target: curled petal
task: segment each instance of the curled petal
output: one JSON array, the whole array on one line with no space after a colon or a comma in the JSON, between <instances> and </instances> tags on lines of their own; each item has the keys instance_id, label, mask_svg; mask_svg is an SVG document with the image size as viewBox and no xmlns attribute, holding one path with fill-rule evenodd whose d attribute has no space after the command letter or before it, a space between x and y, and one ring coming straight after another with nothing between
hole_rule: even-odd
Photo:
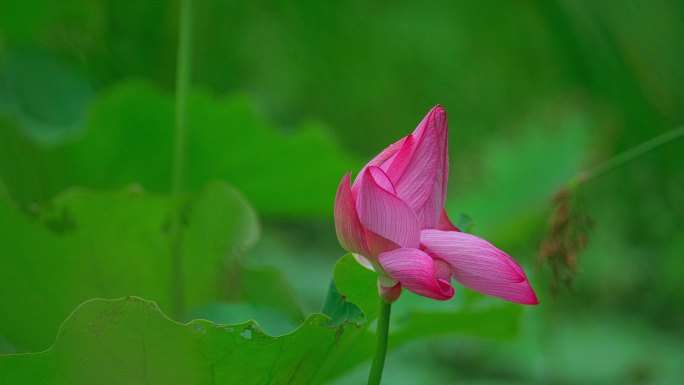
<instances>
[{"instance_id":1,"label":"curled petal","mask_svg":"<svg viewBox=\"0 0 684 385\"><path fill-rule=\"evenodd\" d=\"M344 175L339 185L335 200L334 215L337 236L339 241L343 248L354 253L365 255L369 254L368 248L366 244L364 230L359 219L356 209L356 205L351 191L350 180L350 172Z\"/></svg>"},{"instance_id":2,"label":"curled petal","mask_svg":"<svg viewBox=\"0 0 684 385\"><path fill-rule=\"evenodd\" d=\"M437 258L433 258L434 262L435 270L435 274L437 278L445 281L450 282L452 274L452 270L450 265L445 261L441 259Z\"/></svg>"},{"instance_id":3,"label":"curled petal","mask_svg":"<svg viewBox=\"0 0 684 385\"><path fill-rule=\"evenodd\" d=\"M402 248L382 253L378 256L378 260L385 271L390 277L397 281L405 288L417 294L427 297L439 300L447 300L454 296L454 290L447 280L441 279L436 276L436 268L433 258L421 250L409 248Z\"/></svg>"},{"instance_id":4,"label":"curled petal","mask_svg":"<svg viewBox=\"0 0 684 385\"><path fill-rule=\"evenodd\" d=\"M360 222L366 230L366 234L370 232L395 244L400 247L411 247L415 248L419 247L420 225L415 214L405 202L384 187L385 180L378 176L384 173L378 168L373 166L366 169L359 183L359 189L356 201L356 206Z\"/></svg>"},{"instance_id":5,"label":"curled petal","mask_svg":"<svg viewBox=\"0 0 684 385\"><path fill-rule=\"evenodd\" d=\"M460 232L433 230L422 230L421 235L421 243L426 250L449 263L452 269L453 278L468 288L513 302L524 304L537 304L538 300L521 267L509 256L483 239L472 235Z\"/></svg>"}]
</instances>

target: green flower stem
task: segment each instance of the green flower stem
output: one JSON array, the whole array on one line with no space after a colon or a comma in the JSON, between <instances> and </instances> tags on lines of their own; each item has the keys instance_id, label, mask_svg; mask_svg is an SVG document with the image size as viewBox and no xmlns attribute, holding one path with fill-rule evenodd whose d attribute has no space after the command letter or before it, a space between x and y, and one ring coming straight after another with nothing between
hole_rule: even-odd
<instances>
[{"instance_id":1,"label":"green flower stem","mask_svg":"<svg viewBox=\"0 0 684 385\"><path fill-rule=\"evenodd\" d=\"M377 331L376 329L377 339L376 350L368 380L368 385L379 385L380 383L384 366L387 348L389 328L389 324L391 308L391 304L380 299L380 308L377 323Z\"/></svg>"},{"instance_id":2,"label":"green flower stem","mask_svg":"<svg viewBox=\"0 0 684 385\"><path fill-rule=\"evenodd\" d=\"M182 199L184 192L187 126L187 98L190 81L191 66L192 18L192 0L180 0L179 33L177 55L176 78L176 121L174 141L172 185L172 196L175 207L175 214L172 219L171 232L172 245L171 249L172 257L172 273L171 285L172 311L175 316L182 314L184 306L183 292L184 288L182 265L183 255L182 212Z\"/></svg>"},{"instance_id":3,"label":"green flower stem","mask_svg":"<svg viewBox=\"0 0 684 385\"><path fill-rule=\"evenodd\" d=\"M680 126L644 142L634 147L611 158L605 162L586 171L581 172L574 180L578 183L585 183L614 169L638 157L674 140L684 136L684 126Z\"/></svg>"}]
</instances>

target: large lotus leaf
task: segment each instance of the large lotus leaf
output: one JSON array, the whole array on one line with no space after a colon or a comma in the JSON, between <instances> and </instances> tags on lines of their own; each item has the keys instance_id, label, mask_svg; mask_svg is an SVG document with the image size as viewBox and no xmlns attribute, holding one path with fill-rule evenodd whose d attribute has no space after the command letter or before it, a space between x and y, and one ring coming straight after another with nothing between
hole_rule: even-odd
<instances>
[{"instance_id":1,"label":"large lotus leaf","mask_svg":"<svg viewBox=\"0 0 684 385\"><path fill-rule=\"evenodd\" d=\"M123 384L127 385L144 384L240 384L312 384L323 362L341 359L336 352L339 338L351 338L360 332L352 327L341 333L338 327L324 326L329 318L321 314L313 314L293 333L280 337L271 337L262 332L254 321L233 325L219 325L201 319L185 324L176 323L162 314L154 303L134 297L118 300L90 300L79 307L62 326L53 347L44 352L0 357L0 384Z\"/></svg>"},{"instance_id":2,"label":"large lotus leaf","mask_svg":"<svg viewBox=\"0 0 684 385\"><path fill-rule=\"evenodd\" d=\"M188 384L218 383L225 384L320 384L332 379L370 358L374 344L374 333L369 328L372 320L370 307L377 299L374 274L355 263L349 254L336 264L335 279L342 288L336 300L357 300L356 306L366 314L365 322L340 322L332 325L329 317L321 314L311 314L302 325L291 333L278 337L269 336L253 321L238 324L222 325L197 319L185 325L173 322L162 314L154 303L131 297L118 300L90 300L79 307L62 326L53 347L44 352L0 357L0 378L4 383L89 384L96 382L106 384L143 384L147 383ZM432 334L476 334L496 337L513 332L517 324L516 317L511 317L509 305L478 310L453 312L449 315L425 310L414 312L408 321L403 316L392 325L398 329L390 338L392 348L419 337ZM489 330L489 326L503 323L510 325ZM352 281L358 290L346 291Z\"/></svg>"},{"instance_id":3,"label":"large lotus leaf","mask_svg":"<svg viewBox=\"0 0 684 385\"><path fill-rule=\"evenodd\" d=\"M312 123L305 124L291 133L280 132L260 117L245 97L239 95L217 98L197 90L189 98L187 175L188 187L196 191L209 180L218 179L227 181L241 190L260 212L269 215L310 216L331 216L332 201L341 175L352 168L358 168L360 161L342 151L324 126ZM92 187L118 188L132 182L140 183L145 189L157 192L168 192L170 185L173 141L174 113L173 96L156 89L147 83L131 81L119 84L102 92L94 102L88 117L84 134L72 143L56 150L62 162L65 176L61 186L80 185Z\"/></svg>"},{"instance_id":4,"label":"large lotus leaf","mask_svg":"<svg viewBox=\"0 0 684 385\"><path fill-rule=\"evenodd\" d=\"M28 216L0 198L0 266L0 335L19 348L33 350L47 348L54 337L59 325L77 305L91 298L118 298L131 295L141 295L154 300L162 309L178 318L187 313L202 314L202 306L223 301L252 303L282 313L296 325L302 318L297 304L287 284L277 272L270 270L250 270L240 267L239 256L257 240L259 228L254 211L234 189L219 182L206 187L200 194L187 200L183 207L183 243L179 282L173 279L171 257L170 221L174 211L171 199L142 191L134 187L124 191L96 192L74 188L41 207L34 207Z\"/></svg>"}]
</instances>

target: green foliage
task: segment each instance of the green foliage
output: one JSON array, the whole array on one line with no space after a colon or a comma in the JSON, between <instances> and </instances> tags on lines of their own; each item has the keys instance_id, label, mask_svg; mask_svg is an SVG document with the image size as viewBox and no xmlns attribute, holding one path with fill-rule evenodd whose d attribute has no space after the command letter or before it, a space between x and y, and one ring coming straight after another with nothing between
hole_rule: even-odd
<instances>
[{"instance_id":1,"label":"green foliage","mask_svg":"<svg viewBox=\"0 0 684 385\"><path fill-rule=\"evenodd\" d=\"M331 317L330 324L333 325L338 325L345 322L362 323L364 319L364 314L356 305L346 300L338 291L334 280L332 279L322 311L325 314Z\"/></svg>"},{"instance_id":2,"label":"green foliage","mask_svg":"<svg viewBox=\"0 0 684 385\"><path fill-rule=\"evenodd\" d=\"M229 300L234 302L245 301L275 309L296 322L302 319L298 306L287 285L277 273L269 270L247 270L239 266L239 258L257 239L259 228L254 211L235 190L220 183L214 183L184 204L182 282L172 282L169 233L168 229L173 207L168 198L141 192L134 187L118 192L94 192L77 189L71 190L33 212L30 217L0 201L0 241L4 247L0 259L4 267L0 272L0 301L4 309L16 309L0 318L0 332L15 345L35 350L45 348L53 339L58 326L77 305L90 298L113 298L139 294L155 300L162 309L171 310L173 301L180 301L181 309L191 310L212 301ZM172 285L182 285L183 298L173 298Z\"/></svg>"},{"instance_id":3,"label":"green foliage","mask_svg":"<svg viewBox=\"0 0 684 385\"><path fill-rule=\"evenodd\" d=\"M377 274L361 266L354 258L351 254L346 254L336 263L333 275L334 282L339 292L343 294L348 301L357 305L368 320L372 320L377 317L378 307L377 286L376 284Z\"/></svg>"},{"instance_id":4,"label":"green foliage","mask_svg":"<svg viewBox=\"0 0 684 385\"><path fill-rule=\"evenodd\" d=\"M57 62L56 58L40 51L23 50L8 53L2 66L2 77L9 111L18 120L24 133L39 144L46 145L61 143L76 136L83 127L86 108L91 96L91 88L86 78L80 73Z\"/></svg>"},{"instance_id":5,"label":"green foliage","mask_svg":"<svg viewBox=\"0 0 684 385\"><path fill-rule=\"evenodd\" d=\"M246 98L237 95L218 99L197 90L190 99L189 112L188 185L196 191L208 181L219 178L237 186L262 213L273 216L329 216L333 212L330 208L341 175L359 162L343 152L323 126L311 123L304 125L293 134L278 133L257 115ZM47 150L24 143L17 151L20 157L46 157L41 166L63 170L62 175L54 175L40 197L22 195L21 186L45 175L15 174L13 169L0 170L6 174L4 178L15 199L25 203L44 199L68 186L77 185L101 188L118 188L133 181L154 192L167 192L170 187L170 172L174 111L172 97L143 82L126 82L101 93L93 103L82 137L70 144ZM5 135L15 140L0 144L11 150L14 141L22 142L10 126L5 126Z\"/></svg>"},{"instance_id":6,"label":"green foliage","mask_svg":"<svg viewBox=\"0 0 684 385\"><path fill-rule=\"evenodd\" d=\"M90 300L78 307L63 324L52 347L44 352L0 357L0 380L8 384L42 382L50 384L88 384L96 380L109 384L163 383L196 384L211 382L230 384L293 383L319 384L336 377L371 357L374 338L369 326L376 314L370 304L378 302L375 275L355 262L351 255L346 255L335 266L335 281L342 285L335 302L349 309L363 309L367 322L356 317L336 320L321 314L312 314L295 330L279 337L269 336L255 321L225 325L203 320L192 321L185 325L176 323L165 316L154 303L133 297L116 300ZM443 312L417 311L399 319L396 333L391 336L393 348L430 334L438 335L472 333L490 337L509 337L516 327L517 312L510 312L510 306L496 306L478 310ZM24 325L25 331L27 319L13 321ZM76 217L74 223L82 223L81 217ZM214 307L214 314L222 312L220 308ZM347 286L354 281L354 287Z\"/></svg>"},{"instance_id":7,"label":"green foliage","mask_svg":"<svg viewBox=\"0 0 684 385\"><path fill-rule=\"evenodd\" d=\"M430 336L476 335L488 338L509 338L514 336L517 332L521 306L509 304L499 300L492 303L478 296L474 303L468 304L455 300L439 302L404 291L399 300L393 304L389 343L391 349L396 349L409 342ZM379 298L377 292L376 274L357 263L351 254L347 254L335 264L334 279L338 290L345 300L357 306L365 315L367 322L361 328L365 331L370 326L368 322L374 320L377 316ZM373 345L373 334L367 332L364 339L357 342L362 348L357 347L353 348L356 363L362 362L364 358L369 358ZM340 367L336 369L335 376L343 372Z\"/></svg>"},{"instance_id":8,"label":"green foliage","mask_svg":"<svg viewBox=\"0 0 684 385\"><path fill-rule=\"evenodd\" d=\"M593 2L537 1L505 4L481 2L417 2L382 6L372 3L315 3L299 0L286 3L196 1L191 107L187 184L193 193L185 210L204 212L184 231L189 267L199 275L184 278L186 310L171 314L168 236L163 228L173 209L164 194L169 190L178 2L0 0L0 197L0 332L0 353L35 351L53 342L58 324L82 301L94 296L142 295L180 322L202 317L217 323L241 325L254 318L263 332L284 337L304 320L299 302L310 309L320 308L334 256L340 253L330 219L334 190L343 172L359 169L360 161L342 148L369 156L412 129L425 111L438 102L449 112L451 157L450 215L471 214L474 233L487 237L524 264L542 305L525 311L457 288L456 299L441 303L404 293L393 309L394 355L389 354L387 384L452 383L672 384L682 382L680 343L684 326L684 242L680 236L684 205L682 144L673 143L592 182L584 189L588 211L595 223L573 290L556 299L548 297L543 271L529 268L543 232L552 193L572 174L684 122L684 21L681 1ZM376 300L375 277L347 257L336 267L332 306L324 309L338 321L314 317L323 337L339 336L332 360L319 364L314 383L338 377L340 384L362 383L368 371L361 363L370 355ZM60 336L52 350L35 355L0 357L0 382L14 385L21 370L27 383L51 382L45 368L55 368L77 355L55 357L60 345L94 350L77 358L101 363L110 358L81 328ZM267 222L259 245L249 252L258 232L246 225L228 232L233 199L204 184L213 179L221 179L242 190ZM86 302L66 325L92 307L118 306L133 319L144 314L166 326L161 348L185 344L170 337L187 326L173 323L142 302ZM124 325L118 331L126 359L142 355L141 333ZM150 379L185 381L184 366L167 353L169 379L150 366ZM112 366L96 382L134 381L136 367ZM525 329L517 341L444 338L450 335L511 336L518 325ZM134 182L155 194L120 190ZM245 246L230 246L236 237L251 233ZM64 342L80 332L79 345ZM295 297L281 271L298 291ZM95 192L91 189L114 188L116 192Z\"/></svg>"},{"instance_id":9,"label":"green foliage","mask_svg":"<svg viewBox=\"0 0 684 385\"><path fill-rule=\"evenodd\" d=\"M340 357L328 352L334 352L336 344L336 329L324 325L329 318L319 314L311 315L299 329L287 336L276 338L266 335L254 321L233 325L219 325L203 320L193 321L185 325L176 323L164 316L154 303L133 297L118 300L91 300L80 306L63 325L54 346L45 352L25 355L0 357L0 384L32 383L59 384L181 384L185 385L214 383L244 385L255 384L318 383L313 380L323 362ZM351 330L343 336L358 332Z\"/></svg>"},{"instance_id":10,"label":"green foliage","mask_svg":"<svg viewBox=\"0 0 684 385\"><path fill-rule=\"evenodd\" d=\"M447 204L447 210L454 213L465 210L475 219L474 230L479 234L510 244L528 237L538 226L547 212L547 207L556 191L582 169L587 148L587 131L593 129L597 123L590 121L580 112L570 114L551 130L542 130L548 123L535 121L527 124L528 132L514 140L497 140L486 144L475 175L459 179L459 184L465 187L452 189Z\"/></svg>"}]
</instances>

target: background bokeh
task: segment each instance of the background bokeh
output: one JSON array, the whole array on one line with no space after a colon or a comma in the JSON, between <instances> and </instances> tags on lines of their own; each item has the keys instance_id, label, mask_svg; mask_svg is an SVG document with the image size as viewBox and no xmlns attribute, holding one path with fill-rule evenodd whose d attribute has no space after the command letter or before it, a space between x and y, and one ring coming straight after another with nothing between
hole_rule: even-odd
<instances>
[{"instance_id":1,"label":"background bokeh","mask_svg":"<svg viewBox=\"0 0 684 385\"><path fill-rule=\"evenodd\" d=\"M338 182L346 170L358 171L365 161L394 140L409 133L433 105L442 104L449 117L451 169L447 210L453 218L466 213L473 221L472 233L484 236L516 258L526 268L542 304L522 310L518 334L506 340L451 334L418 339L389 353L385 384L678 384L684 379L684 138L668 144L582 186L581 198L592 221L587 249L580 256L574 282L569 287L556 279L547 265L538 263L539 246L546 234L554 194L579 172L684 123L684 4L676 1L586 1L256 2L196 0L186 186L189 194L202 194L210 203L224 188L250 203L261 225L258 239L230 227L238 236L255 238L239 246L241 262L250 267L272 267L282 272L294 292L282 302L296 301L304 314L321 310L335 261L343 253L334 234L332 203ZM6 315L39 318L44 314L15 294L49 282L15 273L29 271L21 264L41 264L42 254L80 251L78 243L55 246L27 230L37 217L57 233L69 230L69 215L44 209L73 199L74 186L95 191L148 191L163 197L171 188L178 5L172 1L89 1L11 0L0 3L0 221L0 268L7 272L0 284L0 354L48 349L64 313L48 313L43 336L16 340L25 327ZM253 317L282 332L295 326L262 309L204 307L192 294L197 310L176 315L177 319L208 318L220 322L240 322ZM137 210L124 204L103 212L90 226L127 226L116 218L118 210ZM362 382L368 367L363 364L336 380L339 384ZM83 289L63 274L59 284L75 302ZM140 221L155 221L159 212L140 208ZM121 242L115 238L100 237L96 244L104 249ZM170 314L172 305L162 295L155 299ZM109 279L124 279L126 262ZM186 282L205 277L199 272L185 277ZM196 254L201 255L204 239L198 236ZM145 253L133 259L145 266ZM89 268L75 263L69 271ZM222 181L236 188L215 187Z\"/></svg>"}]
</instances>

